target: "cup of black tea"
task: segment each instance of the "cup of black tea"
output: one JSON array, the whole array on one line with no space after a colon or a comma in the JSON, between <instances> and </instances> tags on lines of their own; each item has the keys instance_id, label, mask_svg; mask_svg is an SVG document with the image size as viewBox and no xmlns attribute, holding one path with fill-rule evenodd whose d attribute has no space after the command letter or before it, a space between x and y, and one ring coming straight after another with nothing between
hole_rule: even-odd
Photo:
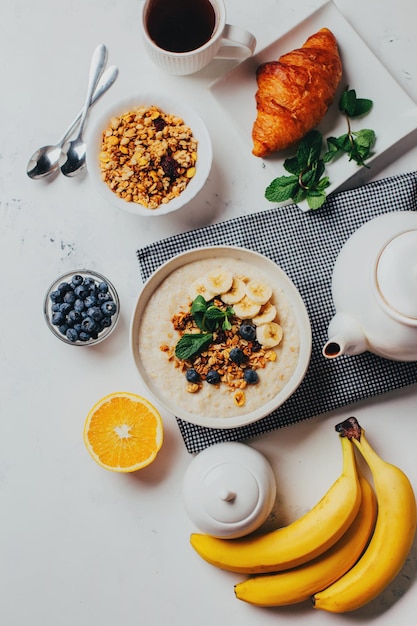
<instances>
[{"instance_id":1,"label":"cup of black tea","mask_svg":"<svg viewBox=\"0 0 417 626\"><path fill-rule=\"evenodd\" d=\"M245 29L226 23L226 12L224 0L145 0L142 15L142 28L144 44L149 56L154 63L171 74L182 75L192 74L204 68L214 57L229 58L242 58L253 54L256 44L256 38Z\"/></svg>"}]
</instances>

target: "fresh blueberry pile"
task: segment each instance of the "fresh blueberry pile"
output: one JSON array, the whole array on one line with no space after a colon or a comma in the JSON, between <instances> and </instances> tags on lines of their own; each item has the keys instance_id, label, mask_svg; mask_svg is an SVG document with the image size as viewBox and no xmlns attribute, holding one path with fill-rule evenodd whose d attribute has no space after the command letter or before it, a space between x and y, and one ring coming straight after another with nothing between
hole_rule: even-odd
<instances>
[{"instance_id":1,"label":"fresh blueberry pile","mask_svg":"<svg viewBox=\"0 0 417 626\"><path fill-rule=\"evenodd\" d=\"M117 311L117 305L113 297L108 283L104 280L98 280L91 276L84 276L75 273L69 280L61 282L49 295L51 312L50 317L51 324L58 329L59 333L72 343L81 342L85 343L98 338L101 333L112 325L114 316Z\"/></svg>"}]
</instances>

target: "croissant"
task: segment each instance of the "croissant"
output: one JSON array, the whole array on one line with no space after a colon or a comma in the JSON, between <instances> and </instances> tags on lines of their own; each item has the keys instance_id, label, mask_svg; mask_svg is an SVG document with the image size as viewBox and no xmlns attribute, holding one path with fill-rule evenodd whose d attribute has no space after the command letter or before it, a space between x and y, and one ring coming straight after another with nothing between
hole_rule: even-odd
<instances>
[{"instance_id":1,"label":"croissant","mask_svg":"<svg viewBox=\"0 0 417 626\"><path fill-rule=\"evenodd\" d=\"M300 140L321 121L333 100L342 75L342 65L335 37L331 31L323 27L315 34L309 37L302 47L280 57L278 61L273 61L262 64L258 69L256 75L258 87L256 94L257 117L253 125L252 135L253 143L253 155L260 157L265 157L277 151L284 150Z\"/></svg>"}]
</instances>

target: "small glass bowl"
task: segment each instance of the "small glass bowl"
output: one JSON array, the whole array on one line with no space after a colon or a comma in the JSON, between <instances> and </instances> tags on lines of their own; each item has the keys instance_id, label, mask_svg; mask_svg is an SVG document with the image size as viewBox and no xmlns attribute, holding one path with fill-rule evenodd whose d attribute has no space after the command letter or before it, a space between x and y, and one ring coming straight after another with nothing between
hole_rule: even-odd
<instances>
[{"instance_id":1,"label":"small glass bowl","mask_svg":"<svg viewBox=\"0 0 417 626\"><path fill-rule=\"evenodd\" d=\"M107 278L95 271L83 269L71 271L60 276L52 283L47 291L44 302L44 314L46 322L52 333L66 344L80 346L90 346L98 344L112 333L118 321L120 310L120 302L116 289ZM102 304L114 302L114 307L110 306L105 315L101 308ZM97 302L93 304L85 298L92 295L96 297ZM58 306L64 304L70 305L60 310L54 310L54 304ZM61 313L62 321L53 320L55 313ZM75 311L80 314L71 313L74 319L68 318L70 311ZM93 319L100 316L96 309L100 310L102 315L101 319ZM65 327L76 332L65 333ZM72 292L72 296L66 296L65 291ZM93 306L93 310L88 315L87 310ZM74 307L75 299L79 303ZM88 316L89 322L84 321ZM116 309L111 313L112 308Z\"/></svg>"}]
</instances>

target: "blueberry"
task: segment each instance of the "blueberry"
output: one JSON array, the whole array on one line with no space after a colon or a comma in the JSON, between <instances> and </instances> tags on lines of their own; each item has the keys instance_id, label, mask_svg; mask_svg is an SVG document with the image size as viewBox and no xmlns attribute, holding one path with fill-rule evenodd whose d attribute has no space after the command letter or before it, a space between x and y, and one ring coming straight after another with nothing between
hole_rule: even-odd
<instances>
[{"instance_id":1,"label":"blueberry","mask_svg":"<svg viewBox=\"0 0 417 626\"><path fill-rule=\"evenodd\" d=\"M200 376L198 372L193 368L191 368L187 370L186 375L186 380L191 383L198 383L200 380Z\"/></svg>"},{"instance_id":2,"label":"blueberry","mask_svg":"<svg viewBox=\"0 0 417 626\"><path fill-rule=\"evenodd\" d=\"M99 332L110 326L111 326L112 322L110 317L108 317L104 316L101 321L97 324L99 324Z\"/></svg>"},{"instance_id":3,"label":"blueberry","mask_svg":"<svg viewBox=\"0 0 417 626\"><path fill-rule=\"evenodd\" d=\"M258 352L262 349L262 345L257 341L254 341L251 346L251 351L254 352Z\"/></svg>"},{"instance_id":4,"label":"blueberry","mask_svg":"<svg viewBox=\"0 0 417 626\"><path fill-rule=\"evenodd\" d=\"M109 288L107 282L103 281L98 284L98 290L103 293L107 293Z\"/></svg>"},{"instance_id":5,"label":"blueberry","mask_svg":"<svg viewBox=\"0 0 417 626\"><path fill-rule=\"evenodd\" d=\"M211 370L207 373L206 378L206 382L210 384L215 384L213 385L220 383L220 377L219 373L215 370Z\"/></svg>"},{"instance_id":6,"label":"blueberry","mask_svg":"<svg viewBox=\"0 0 417 626\"><path fill-rule=\"evenodd\" d=\"M69 327L68 328L68 324L64 324L66 323L62 324L58 327L59 332L63 335L66 335L66 333Z\"/></svg>"},{"instance_id":7,"label":"blueberry","mask_svg":"<svg viewBox=\"0 0 417 626\"><path fill-rule=\"evenodd\" d=\"M60 308L59 310L65 315L67 315L70 311L72 309L72 305L70 303L66 302L65 302L61 304L60 303Z\"/></svg>"},{"instance_id":8,"label":"blueberry","mask_svg":"<svg viewBox=\"0 0 417 626\"><path fill-rule=\"evenodd\" d=\"M51 317L51 321L52 325L57 326L58 326L64 323L66 319L66 316L60 311L53 313Z\"/></svg>"},{"instance_id":9,"label":"blueberry","mask_svg":"<svg viewBox=\"0 0 417 626\"><path fill-rule=\"evenodd\" d=\"M64 296L64 302L71 303L69 304L74 304L75 300L77 299L76 295L73 290L70 290L66 292Z\"/></svg>"},{"instance_id":10,"label":"blueberry","mask_svg":"<svg viewBox=\"0 0 417 626\"><path fill-rule=\"evenodd\" d=\"M87 296L84 301L86 308L91 307L96 305L98 301L98 300L96 296L97 295L91 294Z\"/></svg>"},{"instance_id":11,"label":"blueberry","mask_svg":"<svg viewBox=\"0 0 417 626\"><path fill-rule=\"evenodd\" d=\"M111 294L108 292L105 293L101 291L98 291L97 296L97 300L100 304L107 301L112 299Z\"/></svg>"},{"instance_id":12,"label":"blueberry","mask_svg":"<svg viewBox=\"0 0 417 626\"><path fill-rule=\"evenodd\" d=\"M95 279L92 277L88 277L84 278L84 285L89 288L95 288L96 284Z\"/></svg>"},{"instance_id":13,"label":"blueberry","mask_svg":"<svg viewBox=\"0 0 417 626\"><path fill-rule=\"evenodd\" d=\"M256 339L256 329L254 325L247 323L242 323L239 329L239 334L244 340L251 341L255 341Z\"/></svg>"},{"instance_id":14,"label":"blueberry","mask_svg":"<svg viewBox=\"0 0 417 626\"><path fill-rule=\"evenodd\" d=\"M73 328L68 328L67 333L66 331L66 336L69 341L74 342L78 340L78 332Z\"/></svg>"},{"instance_id":15,"label":"blueberry","mask_svg":"<svg viewBox=\"0 0 417 626\"><path fill-rule=\"evenodd\" d=\"M61 310L62 303L56 302L54 302L51 306L52 313L53 312L57 312Z\"/></svg>"},{"instance_id":16,"label":"blueberry","mask_svg":"<svg viewBox=\"0 0 417 626\"><path fill-rule=\"evenodd\" d=\"M240 348L234 348L230 351L229 356L230 360L234 362L235 364L240 365L245 362L246 358L245 354L243 352Z\"/></svg>"},{"instance_id":17,"label":"blueberry","mask_svg":"<svg viewBox=\"0 0 417 626\"><path fill-rule=\"evenodd\" d=\"M87 286L83 284L82 284L75 286L74 292L77 297L83 299L89 295L89 290Z\"/></svg>"},{"instance_id":18,"label":"blueberry","mask_svg":"<svg viewBox=\"0 0 417 626\"><path fill-rule=\"evenodd\" d=\"M92 319L91 317L87 316L81 322L81 327L82 331L86 331L86 332L90 333L96 330L97 328L97 322Z\"/></svg>"},{"instance_id":19,"label":"blueberry","mask_svg":"<svg viewBox=\"0 0 417 626\"><path fill-rule=\"evenodd\" d=\"M73 309L68 313L67 318L69 323L70 321L73 325L74 324L81 321L82 317L81 318L81 313Z\"/></svg>"},{"instance_id":20,"label":"blueberry","mask_svg":"<svg viewBox=\"0 0 417 626\"><path fill-rule=\"evenodd\" d=\"M86 342L90 340L91 338L91 334L88 332L81 330L78 336L79 341Z\"/></svg>"},{"instance_id":21,"label":"blueberry","mask_svg":"<svg viewBox=\"0 0 417 626\"><path fill-rule=\"evenodd\" d=\"M83 277L79 274L77 274L73 276L71 280L72 285L75 287L82 284L83 282Z\"/></svg>"},{"instance_id":22,"label":"blueberry","mask_svg":"<svg viewBox=\"0 0 417 626\"><path fill-rule=\"evenodd\" d=\"M77 298L74 303L73 306L74 310L81 313L85 308L85 304L83 300L81 298Z\"/></svg>"},{"instance_id":23,"label":"blueberry","mask_svg":"<svg viewBox=\"0 0 417 626\"><path fill-rule=\"evenodd\" d=\"M63 295L59 290L55 290L51 292L50 296L50 300L55 303L61 303L63 300Z\"/></svg>"},{"instance_id":24,"label":"blueberry","mask_svg":"<svg viewBox=\"0 0 417 626\"><path fill-rule=\"evenodd\" d=\"M61 282L58 286L57 288L63 295L72 289L71 285L67 282Z\"/></svg>"},{"instance_id":25,"label":"blueberry","mask_svg":"<svg viewBox=\"0 0 417 626\"><path fill-rule=\"evenodd\" d=\"M101 320L103 316L103 314L99 306L92 306L87 309L87 315L97 322Z\"/></svg>"},{"instance_id":26,"label":"blueberry","mask_svg":"<svg viewBox=\"0 0 417 626\"><path fill-rule=\"evenodd\" d=\"M117 308L116 304L113 300L109 300L103 303L102 303L100 308L102 312L105 316L111 316L115 313Z\"/></svg>"},{"instance_id":27,"label":"blueberry","mask_svg":"<svg viewBox=\"0 0 417 626\"><path fill-rule=\"evenodd\" d=\"M245 369L244 374L244 379L246 383L251 384L255 384L257 383L259 379L258 375L256 371L252 369Z\"/></svg>"}]
</instances>

